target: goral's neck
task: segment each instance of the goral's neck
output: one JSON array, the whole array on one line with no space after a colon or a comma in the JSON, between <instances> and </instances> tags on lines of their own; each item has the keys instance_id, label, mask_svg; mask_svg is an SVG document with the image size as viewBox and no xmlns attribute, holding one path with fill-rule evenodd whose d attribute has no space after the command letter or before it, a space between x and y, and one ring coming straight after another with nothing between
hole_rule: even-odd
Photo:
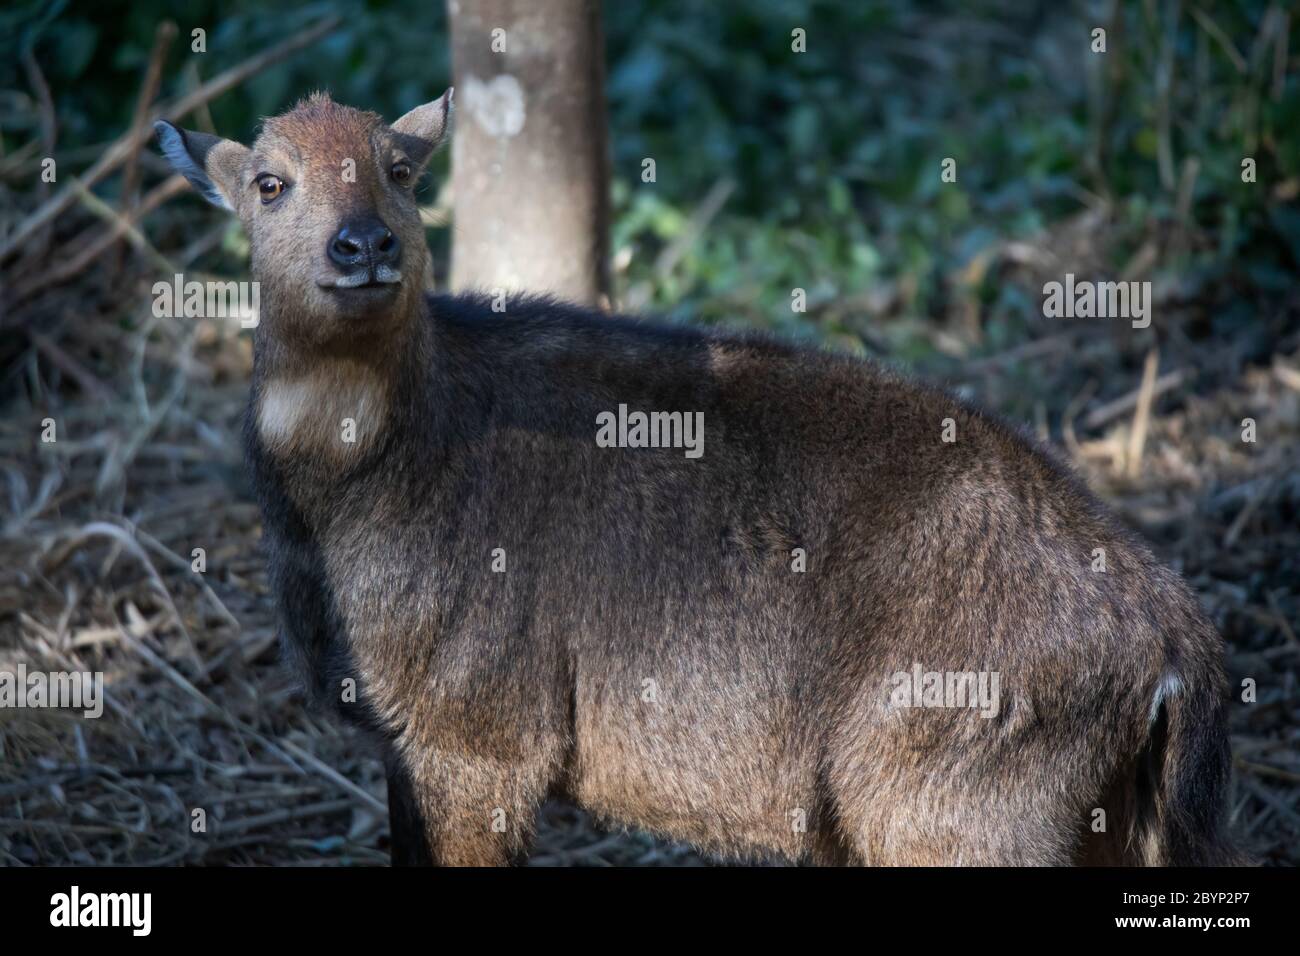
<instances>
[{"instance_id":1,"label":"goral's neck","mask_svg":"<svg viewBox=\"0 0 1300 956\"><path fill-rule=\"evenodd\" d=\"M272 334L262 326L256 339L250 422L265 453L283 466L320 465L330 469L345 469L367 457L389 429L413 341L358 344L327 349L315 348L308 352L275 340Z\"/></svg>"}]
</instances>

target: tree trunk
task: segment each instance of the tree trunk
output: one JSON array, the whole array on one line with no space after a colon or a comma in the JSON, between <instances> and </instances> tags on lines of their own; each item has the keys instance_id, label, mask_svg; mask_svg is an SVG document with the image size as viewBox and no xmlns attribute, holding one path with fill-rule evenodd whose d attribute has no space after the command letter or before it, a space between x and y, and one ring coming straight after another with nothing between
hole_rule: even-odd
<instances>
[{"instance_id":1,"label":"tree trunk","mask_svg":"<svg viewBox=\"0 0 1300 956\"><path fill-rule=\"evenodd\" d=\"M456 123L453 138L454 214L452 288L550 292L578 303L597 304L608 291L608 166L604 84L604 55L600 8L598 0L449 0L454 68Z\"/></svg>"}]
</instances>

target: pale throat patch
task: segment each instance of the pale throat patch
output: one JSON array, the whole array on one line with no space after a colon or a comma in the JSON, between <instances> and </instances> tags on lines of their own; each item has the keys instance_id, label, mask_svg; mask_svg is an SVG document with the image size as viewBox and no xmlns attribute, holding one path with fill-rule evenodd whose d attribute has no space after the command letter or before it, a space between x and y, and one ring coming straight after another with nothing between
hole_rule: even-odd
<instances>
[{"instance_id":1,"label":"pale throat patch","mask_svg":"<svg viewBox=\"0 0 1300 956\"><path fill-rule=\"evenodd\" d=\"M356 365L331 363L294 378L274 378L264 383L260 391L257 413L258 432L263 443L273 452L323 454L341 461L364 450L383 429L388 410L388 391L385 382L368 370Z\"/></svg>"}]
</instances>

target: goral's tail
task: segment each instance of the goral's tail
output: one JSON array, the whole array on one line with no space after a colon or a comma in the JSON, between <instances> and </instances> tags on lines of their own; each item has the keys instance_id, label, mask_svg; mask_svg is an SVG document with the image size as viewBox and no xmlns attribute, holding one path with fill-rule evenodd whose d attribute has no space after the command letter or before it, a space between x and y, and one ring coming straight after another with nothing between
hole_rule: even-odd
<instances>
[{"instance_id":1,"label":"goral's tail","mask_svg":"<svg viewBox=\"0 0 1300 956\"><path fill-rule=\"evenodd\" d=\"M1159 682L1152 704L1150 735L1139 773L1135 842L1143 864L1150 866L1205 866L1250 865L1250 858L1231 844L1226 827L1231 758L1226 723L1226 698L1223 673L1216 665L1202 671L1188 667L1168 670Z\"/></svg>"}]
</instances>

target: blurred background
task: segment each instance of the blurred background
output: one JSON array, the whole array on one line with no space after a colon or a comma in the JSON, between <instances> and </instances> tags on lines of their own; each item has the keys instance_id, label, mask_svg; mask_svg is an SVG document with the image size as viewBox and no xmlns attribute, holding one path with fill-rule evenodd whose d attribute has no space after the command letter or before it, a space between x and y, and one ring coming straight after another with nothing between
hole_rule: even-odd
<instances>
[{"instance_id":1,"label":"blurred background","mask_svg":"<svg viewBox=\"0 0 1300 956\"><path fill-rule=\"evenodd\" d=\"M564 185L586 199L595 258L585 296L601 307L655 313L672 322L761 330L876 359L946 385L1035 431L1190 583L1227 640L1234 688L1235 821L1253 849L1271 864L1300 863L1300 620L1300 10L1275 0L1209 2L877 2L627 0L598 7L544 0L529 5L532 28L597 54L579 71L520 64L525 94L577 81L581 111L541 94L526 123L556 122L584 172ZM252 350L237 322L153 317L150 288L160 277L247 278L247 245L237 224L173 177L146 134L153 115L249 142L261 121L316 88L391 119L439 94L473 64L487 27L520 3L403 4L355 0L270 7L250 2L15 2L0 10L0 669L104 671L109 703L98 721L64 711L0 709L0 864L109 863L372 865L388 861L383 770L364 741L304 704L277 661L273 619L238 439ZM475 229L499 212L456 190L450 167L480 157L463 114L464 141L436 156L421 196L438 286L465 283ZM533 865L702 864L694 853L638 833L606 832L571 806L544 808ZM1065 277L1151 282L1153 322L1043 317L1043 284ZM944 159L956 159L956 182L940 179ZM57 422L57 442L41 441L45 419Z\"/></svg>"}]
</instances>

